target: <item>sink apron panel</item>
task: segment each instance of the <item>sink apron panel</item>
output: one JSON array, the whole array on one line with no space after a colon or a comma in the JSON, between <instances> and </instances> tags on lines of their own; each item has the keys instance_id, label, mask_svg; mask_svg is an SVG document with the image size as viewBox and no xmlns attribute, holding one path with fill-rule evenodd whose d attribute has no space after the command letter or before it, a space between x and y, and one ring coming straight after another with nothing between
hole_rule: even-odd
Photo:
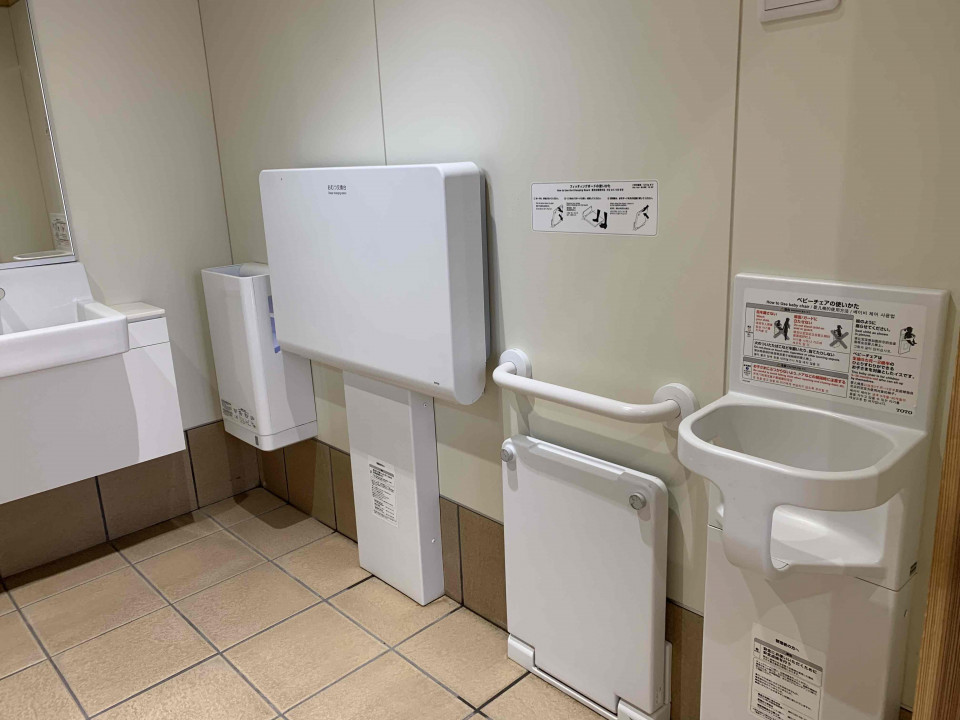
<instances>
[{"instance_id":1,"label":"sink apron panel","mask_svg":"<svg viewBox=\"0 0 960 720\"><path fill-rule=\"evenodd\" d=\"M0 504L181 450L185 447L169 342L134 349L122 354L26 374L0 378Z\"/></svg>"}]
</instances>

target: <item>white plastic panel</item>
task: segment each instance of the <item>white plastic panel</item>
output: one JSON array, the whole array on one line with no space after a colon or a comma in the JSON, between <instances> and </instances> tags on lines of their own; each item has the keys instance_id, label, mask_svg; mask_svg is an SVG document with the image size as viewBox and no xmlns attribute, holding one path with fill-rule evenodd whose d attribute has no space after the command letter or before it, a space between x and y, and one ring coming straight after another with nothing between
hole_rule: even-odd
<instances>
[{"instance_id":1,"label":"white plastic panel","mask_svg":"<svg viewBox=\"0 0 960 720\"><path fill-rule=\"evenodd\" d=\"M516 435L503 445L509 460L503 463L504 511L508 628L511 636L534 648L534 662L539 669L615 714L620 700L651 714L666 703L669 692L665 685L665 596L668 494L660 479L528 437ZM630 495L637 493L647 500L643 509L631 507Z\"/></svg>"},{"instance_id":2,"label":"white plastic panel","mask_svg":"<svg viewBox=\"0 0 960 720\"><path fill-rule=\"evenodd\" d=\"M441 596L444 586L440 536L439 487L433 398L348 372L344 378L360 565L424 606Z\"/></svg>"},{"instance_id":3,"label":"white plastic panel","mask_svg":"<svg viewBox=\"0 0 960 720\"><path fill-rule=\"evenodd\" d=\"M350 371L374 377L422 393L465 404L477 401L484 387L487 342L482 173L472 162L431 165L273 170L261 172L260 182L264 222L280 344L284 349Z\"/></svg>"},{"instance_id":4,"label":"white plastic panel","mask_svg":"<svg viewBox=\"0 0 960 720\"><path fill-rule=\"evenodd\" d=\"M704 624L701 717L707 720L757 720L758 716L749 709L756 696L754 645L759 630L774 633L799 650L784 650L805 658L821 669L805 687L796 683L797 675L785 668L780 679L785 687L798 690L793 696L808 705L805 709L785 700L772 684L767 687L771 700L784 706L784 714L769 714L771 718L787 717L808 720L898 720L912 583L896 592L856 578L840 576L797 574L772 582L761 575L735 567L725 557L720 530L708 526L706 614Z\"/></svg>"}]
</instances>

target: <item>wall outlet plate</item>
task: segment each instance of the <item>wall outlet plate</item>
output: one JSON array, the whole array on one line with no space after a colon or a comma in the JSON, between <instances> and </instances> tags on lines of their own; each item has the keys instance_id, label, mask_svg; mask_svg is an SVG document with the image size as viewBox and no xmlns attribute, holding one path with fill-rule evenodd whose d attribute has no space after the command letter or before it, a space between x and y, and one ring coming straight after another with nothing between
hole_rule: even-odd
<instances>
[{"instance_id":1,"label":"wall outlet plate","mask_svg":"<svg viewBox=\"0 0 960 720\"><path fill-rule=\"evenodd\" d=\"M761 22L767 22L794 17L830 11L836 9L840 4L840 0L758 0L758 15Z\"/></svg>"}]
</instances>

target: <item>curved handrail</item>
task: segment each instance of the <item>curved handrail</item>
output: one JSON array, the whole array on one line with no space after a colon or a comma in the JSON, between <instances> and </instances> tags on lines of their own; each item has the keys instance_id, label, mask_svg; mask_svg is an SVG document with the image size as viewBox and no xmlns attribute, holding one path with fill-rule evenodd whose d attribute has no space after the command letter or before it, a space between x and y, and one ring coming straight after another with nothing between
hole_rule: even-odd
<instances>
[{"instance_id":1,"label":"curved handrail","mask_svg":"<svg viewBox=\"0 0 960 720\"><path fill-rule=\"evenodd\" d=\"M502 353L500 363L493 373L493 380L499 386L521 394L565 405L613 419L634 423L664 423L676 427L682 418L697 410L698 404L692 391L680 384L669 384L662 387L656 392L653 404L632 404L533 379L531 375L529 359L521 350L513 349Z\"/></svg>"}]
</instances>

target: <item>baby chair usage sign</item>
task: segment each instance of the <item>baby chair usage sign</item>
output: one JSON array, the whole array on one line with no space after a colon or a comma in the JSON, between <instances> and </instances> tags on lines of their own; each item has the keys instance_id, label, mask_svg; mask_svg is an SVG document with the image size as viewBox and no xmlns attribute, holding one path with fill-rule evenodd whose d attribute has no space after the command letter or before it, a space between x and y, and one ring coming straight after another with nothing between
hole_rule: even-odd
<instances>
[{"instance_id":1,"label":"baby chair usage sign","mask_svg":"<svg viewBox=\"0 0 960 720\"><path fill-rule=\"evenodd\" d=\"M532 183L532 223L534 231L551 232L654 236L658 233L658 183L655 179L654 180L614 181L543 183Z\"/></svg>"},{"instance_id":2,"label":"baby chair usage sign","mask_svg":"<svg viewBox=\"0 0 960 720\"><path fill-rule=\"evenodd\" d=\"M744 319L740 373L744 383L773 385L792 393L827 395L845 402L886 412L911 415L916 411L925 334L926 309L922 306L869 300L859 298L812 295L780 290L747 289L744 296Z\"/></svg>"}]
</instances>

